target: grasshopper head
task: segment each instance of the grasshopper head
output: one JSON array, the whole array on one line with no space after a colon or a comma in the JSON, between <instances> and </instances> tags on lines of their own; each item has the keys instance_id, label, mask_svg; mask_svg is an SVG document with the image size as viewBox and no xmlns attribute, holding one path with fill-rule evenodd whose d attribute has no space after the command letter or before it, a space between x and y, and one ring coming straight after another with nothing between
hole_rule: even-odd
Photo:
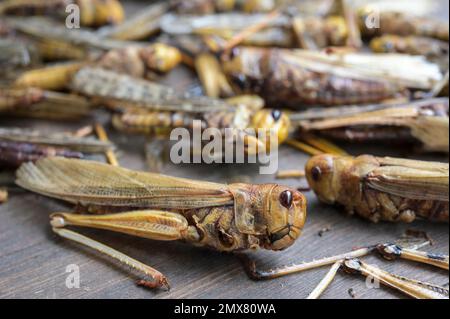
<instances>
[{"instance_id":1,"label":"grasshopper head","mask_svg":"<svg viewBox=\"0 0 450 319\"><path fill-rule=\"evenodd\" d=\"M306 176L309 184L321 201L331 204L335 202L335 196L333 184L334 168L334 164L335 156L327 154L315 156L310 159L306 165Z\"/></svg>"},{"instance_id":2,"label":"grasshopper head","mask_svg":"<svg viewBox=\"0 0 450 319\"><path fill-rule=\"evenodd\" d=\"M267 221L267 229L268 243L265 248L272 250L282 250L291 246L300 235L306 220L306 199L302 193L296 190L282 186L276 186L271 191L268 197L268 206L266 219Z\"/></svg>"},{"instance_id":3,"label":"grasshopper head","mask_svg":"<svg viewBox=\"0 0 450 319\"><path fill-rule=\"evenodd\" d=\"M290 121L288 116L283 112L279 110L261 109L255 113L255 114L252 118L252 127L257 130L261 129L266 130L266 143L269 148L270 144L270 136L277 136L278 140L278 144L282 144L287 138L289 134L290 125Z\"/></svg>"},{"instance_id":4,"label":"grasshopper head","mask_svg":"<svg viewBox=\"0 0 450 319\"><path fill-rule=\"evenodd\" d=\"M177 66L181 62L182 58L181 52L177 48L173 47L160 43L156 43L147 47L142 50L141 55L145 62L148 68L152 70L160 73L164 73L168 72Z\"/></svg>"}]
</instances>

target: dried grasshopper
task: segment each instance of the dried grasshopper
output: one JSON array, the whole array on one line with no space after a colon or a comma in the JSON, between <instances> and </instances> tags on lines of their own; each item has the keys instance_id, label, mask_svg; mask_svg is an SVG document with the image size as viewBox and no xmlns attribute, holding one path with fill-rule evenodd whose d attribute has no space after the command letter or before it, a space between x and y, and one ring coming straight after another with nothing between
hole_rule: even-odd
<instances>
[{"instance_id":1,"label":"dried grasshopper","mask_svg":"<svg viewBox=\"0 0 450 319\"><path fill-rule=\"evenodd\" d=\"M66 18L67 16L66 8L70 5L76 4L80 9L80 21L83 26L96 27L109 24L120 24L124 19L124 9L118 0L5 0L0 5L0 15L51 15L60 18Z\"/></svg>"},{"instance_id":2,"label":"dried grasshopper","mask_svg":"<svg viewBox=\"0 0 450 319\"><path fill-rule=\"evenodd\" d=\"M86 207L92 211L101 212L123 212L118 214L93 216L56 213L51 216L51 223L55 232L64 237L77 241L141 271L152 278L154 282L142 281L146 286L153 287L169 286L167 280L161 273L101 244L63 228L69 225L83 226L110 230L151 239L168 241L181 240L200 246L207 246L219 251L229 252L260 248L279 250L289 247L299 237L306 219L306 199L300 192L290 188L273 184L261 185L235 184L227 185L189 180L149 173L137 172L96 162L73 160L61 158L49 158L33 163L24 164L17 172L17 184L26 189L48 196Z\"/></svg>"},{"instance_id":3,"label":"dried grasshopper","mask_svg":"<svg viewBox=\"0 0 450 319\"><path fill-rule=\"evenodd\" d=\"M245 45L267 47L279 47L288 48L301 47L307 49L313 49L324 48L330 46L341 46L345 45L349 35L348 26L343 16L332 16L323 18L317 17L297 17L292 19L288 16L280 15L266 23L264 28L247 36L241 43ZM220 45L221 42L230 40L242 31L252 26L264 23L268 16L264 14L251 14L228 13L202 16L190 16L168 15L164 16L161 20L161 29L166 33L172 35L194 35L204 37L212 37L216 45Z\"/></svg>"},{"instance_id":4,"label":"dried grasshopper","mask_svg":"<svg viewBox=\"0 0 450 319\"><path fill-rule=\"evenodd\" d=\"M391 143L419 145L423 151L449 153L449 109L448 98L437 98L397 104L388 103L364 106L348 106L313 110L290 114L294 126L300 127L301 135L309 133L318 134L324 137L342 141L357 142Z\"/></svg>"},{"instance_id":5,"label":"dried grasshopper","mask_svg":"<svg viewBox=\"0 0 450 319\"><path fill-rule=\"evenodd\" d=\"M235 48L230 55L224 57L224 71L227 75L230 82L238 92L257 94L278 106L300 107L304 105L344 105L377 102L403 94L409 89L431 90L434 84L442 79L442 75L437 65L427 62L423 58L397 54L376 55L360 53L322 52L317 52L302 50L267 49L249 48Z\"/></svg>"},{"instance_id":6,"label":"dried grasshopper","mask_svg":"<svg viewBox=\"0 0 450 319\"><path fill-rule=\"evenodd\" d=\"M413 222L416 218L449 223L449 164L392 158L384 158L367 155L357 157L343 156L336 156L325 154L311 158L306 166L306 175L310 185L322 202L342 206L350 214L357 214L373 222L385 221L396 222Z\"/></svg>"},{"instance_id":7,"label":"dried grasshopper","mask_svg":"<svg viewBox=\"0 0 450 319\"><path fill-rule=\"evenodd\" d=\"M431 58L446 56L448 55L449 47L449 43L443 41L431 38L414 36L408 36L404 37L395 35L383 35L385 36L377 37L371 40L370 47L374 52L381 53L402 53L414 55L422 55Z\"/></svg>"},{"instance_id":8,"label":"dried grasshopper","mask_svg":"<svg viewBox=\"0 0 450 319\"><path fill-rule=\"evenodd\" d=\"M112 143L103 142L95 139L78 137L66 133L54 134L45 134L41 132L24 129L12 128L0 128L0 166L10 168L17 168L23 163L30 161L34 161L46 157L59 156L71 158L83 158L85 153L105 153L113 148Z\"/></svg>"},{"instance_id":9,"label":"dried grasshopper","mask_svg":"<svg viewBox=\"0 0 450 319\"><path fill-rule=\"evenodd\" d=\"M68 94L52 92L34 88L19 89L5 88L0 88L0 116L15 116L39 118L51 119L68 120L78 119L89 115L92 108L90 102L84 97Z\"/></svg>"},{"instance_id":10,"label":"dried grasshopper","mask_svg":"<svg viewBox=\"0 0 450 319\"><path fill-rule=\"evenodd\" d=\"M433 38L448 42L449 38L449 28L448 23L444 21L440 21L430 17L420 16L404 12L384 10L378 10L376 6L368 6L359 9L359 18L362 35L366 37L370 37L390 34L404 36L416 36ZM373 17L376 17L376 25L373 24Z\"/></svg>"}]
</instances>

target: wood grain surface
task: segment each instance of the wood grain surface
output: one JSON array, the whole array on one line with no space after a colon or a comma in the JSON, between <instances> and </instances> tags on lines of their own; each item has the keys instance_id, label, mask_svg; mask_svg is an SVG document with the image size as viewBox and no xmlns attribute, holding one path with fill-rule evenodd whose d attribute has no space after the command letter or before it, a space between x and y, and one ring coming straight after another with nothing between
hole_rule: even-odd
<instances>
[{"instance_id":1,"label":"wood grain surface","mask_svg":"<svg viewBox=\"0 0 450 319\"><path fill-rule=\"evenodd\" d=\"M124 267L77 244L59 238L51 232L48 215L52 212L71 210L65 204L14 188L8 202L0 206L0 298L268 298L306 298L329 269L325 268L274 280L258 282L248 279L236 256L193 247L184 243L159 242L98 230L79 230L83 233L160 270L169 278L173 289L169 292L147 290L135 285L137 276ZM332 208L319 203L313 193L307 193L309 204L309 217L302 237L287 251L277 253L262 251L250 253L261 268L297 263L348 251L357 246L393 241L410 228L427 232L436 242L426 250L449 254L449 224L436 224L425 222L417 222L411 225L382 223L374 225L355 217L349 217ZM133 169L146 170L144 151L145 138L118 135L108 125L108 115L99 111L92 118L80 123L60 123L20 119L0 118L0 126L10 127L15 126L34 128L51 131L73 130L96 121L105 123L113 141L119 146L119 158L122 166ZM175 165L168 163L163 168L164 173L176 176L223 182L249 181L258 183L275 181L275 176L260 176L255 165ZM400 294L387 288L367 289L364 278L340 273L322 298L350 298L349 289L353 289L356 298L403 298ZM376 257L367 257L366 261L397 274L441 285L449 284L448 272L404 261L388 262ZM344 145L345 149L355 155L369 152L376 155L392 155L448 161L448 157L425 157L405 149L369 146L359 147ZM280 169L301 169L309 157L288 147L282 147L280 151ZM162 80L181 89L194 88L197 84L189 70L180 68ZM73 264L80 267L81 288L66 288L66 267ZM306 180L285 180L276 182L297 187L306 187ZM145 1L126 4L129 12L136 11ZM330 230L319 236L320 231L326 228Z\"/></svg>"}]
</instances>

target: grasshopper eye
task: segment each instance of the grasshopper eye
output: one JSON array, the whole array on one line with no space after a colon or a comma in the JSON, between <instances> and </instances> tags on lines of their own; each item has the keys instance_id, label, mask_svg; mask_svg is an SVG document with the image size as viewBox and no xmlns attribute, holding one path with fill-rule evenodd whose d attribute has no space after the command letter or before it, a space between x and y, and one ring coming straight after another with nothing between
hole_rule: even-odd
<instances>
[{"instance_id":1,"label":"grasshopper eye","mask_svg":"<svg viewBox=\"0 0 450 319\"><path fill-rule=\"evenodd\" d=\"M319 181L322 174L322 169L321 171L320 167L316 166L311 170L311 175L314 181L318 182Z\"/></svg>"},{"instance_id":2,"label":"grasshopper eye","mask_svg":"<svg viewBox=\"0 0 450 319\"><path fill-rule=\"evenodd\" d=\"M281 205L288 209L290 209L292 206L293 200L293 196L292 192L287 190L281 193L279 198Z\"/></svg>"},{"instance_id":3,"label":"grasshopper eye","mask_svg":"<svg viewBox=\"0 0 450 319\"><path fill-rule=\"evenodd\" d=\"M276 109L272 111L271 115L275 122L276 122L281 118L282 114L283 113L279 110Z\"/></svg>"}]
</instances>

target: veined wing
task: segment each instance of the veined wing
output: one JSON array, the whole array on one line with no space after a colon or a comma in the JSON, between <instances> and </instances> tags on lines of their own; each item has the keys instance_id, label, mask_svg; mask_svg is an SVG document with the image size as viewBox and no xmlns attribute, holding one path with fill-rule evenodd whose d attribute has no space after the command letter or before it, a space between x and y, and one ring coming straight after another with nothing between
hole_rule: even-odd
<instances>
[{"instance_id":1,"label":"veined wing","mask_svg":"<svg viewBox=\"0 0 450 319\"><path fill-rule=\"evenodd\" d=\"M74 150L84 152L101 153L114 148L114 146L109 142L104 142L96 139L75 137L68 134L45 134L34 130L14 128L0 128L0 140L5 140L14 142L29 143L33 143L58 147L65 147Z\"/></svg>"},{"instance_id":2,"label":"veined wing","mask_svg":"<svg viewBox=\"0 0 450 319\"><path fill-rule=\"evenodd\" d=\"M402 197L419 200L428 200L449 201L449 165L444 163L428 162L390 158L377 158L382 166L371 172L367 178L367 182L370 187L377 190Z\"/></svg>"},{"instance_id":3,"label":"veined wing","mask_svg":"<svg viewBox=\"0 0 450 319\"><path fill-rule=\"evenodd\" d=\"M227 186L220 184L196 181L143 172L138 172L97 162L78 160L73 161L62 158L55 157L40 160L35 163L26 163L18 170L16 183L20 186L34 192L73 203L79 203L89 205L156 208L163 209L188 209L227 205L233 205L233 196L228 190Z\"/></svg>"}]
</instances>

